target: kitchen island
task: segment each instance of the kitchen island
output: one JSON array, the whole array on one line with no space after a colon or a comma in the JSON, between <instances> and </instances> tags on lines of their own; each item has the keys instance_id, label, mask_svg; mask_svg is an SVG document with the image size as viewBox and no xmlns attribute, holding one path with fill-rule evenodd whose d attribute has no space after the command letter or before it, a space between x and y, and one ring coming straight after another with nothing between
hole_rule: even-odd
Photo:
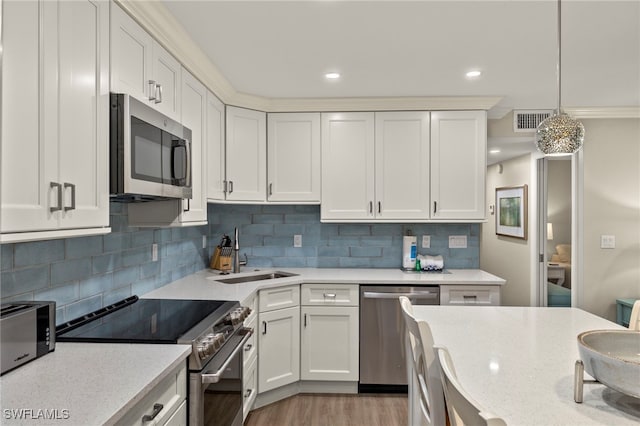
<instances>
[{"instance_id":1,"label":"kitchen island","mask_svg":"<svg viewBox=\"0 0 640 426\"><path fill-rule=\"evenodd\" d=\"M584 331L598 329L624 329L619 325L576 308L483 307L414 306L414 313L417 319L426 321L430 325L435 345L448 347L458 378L462 385L484 409L504 419L508 425L563 425L637 425L640 421L640 400L620 393L600 384L584 384L584 403L574 403L573 394L574 366L578 356L577 335Z\"/></svg>"}]
</instances>

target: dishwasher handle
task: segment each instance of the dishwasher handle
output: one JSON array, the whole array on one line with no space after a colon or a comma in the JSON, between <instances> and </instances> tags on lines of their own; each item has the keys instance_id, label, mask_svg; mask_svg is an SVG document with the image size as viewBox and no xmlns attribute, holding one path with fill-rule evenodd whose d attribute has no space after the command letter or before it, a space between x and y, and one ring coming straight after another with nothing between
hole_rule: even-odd
<instances>
[{"instance_id":1,"label":"dishwasher handle","mask_svg":"<svg viewBox=\"0 0 640 426\"><path fill-rule=\"evenodd\" d=\"M427 299L438 299L438 291L426 291L404 292L375 292L365 291L363 294L364 298L377 299L396 299L400 297L400 296L404 296L410 299L418 299L422 300Z\"/></svg>"}]
</instances>

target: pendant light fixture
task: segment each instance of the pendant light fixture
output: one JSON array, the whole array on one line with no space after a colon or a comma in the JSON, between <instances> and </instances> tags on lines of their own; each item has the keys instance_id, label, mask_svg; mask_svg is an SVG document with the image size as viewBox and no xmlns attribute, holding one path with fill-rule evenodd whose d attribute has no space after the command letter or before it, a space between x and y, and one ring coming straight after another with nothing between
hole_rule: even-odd
<instances>
[{"instance_id":1,"label":"pendant light fixture","mask_svg":"<svg viewBox=\"0 0 640 426\"><path fill-rule=\"evenodd\" d=\"M558 106L556 114L551 116L540 123L536 132L536 144L538 149L543 153L550 156L556 156L569 155L578 151L582 146L584 138L584 126L578 121L568 115L561 110L561 0L557 1L557 56L557 74Z\"/></svg>"}]
</instances>

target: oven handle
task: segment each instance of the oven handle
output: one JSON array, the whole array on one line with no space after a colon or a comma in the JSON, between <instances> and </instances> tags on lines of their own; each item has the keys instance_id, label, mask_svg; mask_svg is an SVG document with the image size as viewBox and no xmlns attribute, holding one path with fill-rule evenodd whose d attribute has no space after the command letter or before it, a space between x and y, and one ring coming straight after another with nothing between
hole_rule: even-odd
<instances>
[{"instance_id":1,"label":"oven handle","mask_svg":"<svg viewBox=\"0 0 640 426\"><path fill-rule=\"evenodd\" d=\"M364 298L381 299L396 299L401 296L405 296L411 299L433 299L437 298L438 294L437 292L426 291L408 292L404 293L380 292L372 292L364 291Z\"/></svg>"},{"instance_id":2,"label":"oven handle","mask_svg":"<svg viewBox=\"0 0 640 426\"><path fill-rule=\"evenodd\" d=\"M241 341L225 361L218 371L216 373L206 374L201 374L202 384L211 384L219 382L221 377L228 366L233 359L243 347L244 345L249 339L253 333L253 329L247 328L246 327L247 333Z\"/></svg>"}]
</instances>

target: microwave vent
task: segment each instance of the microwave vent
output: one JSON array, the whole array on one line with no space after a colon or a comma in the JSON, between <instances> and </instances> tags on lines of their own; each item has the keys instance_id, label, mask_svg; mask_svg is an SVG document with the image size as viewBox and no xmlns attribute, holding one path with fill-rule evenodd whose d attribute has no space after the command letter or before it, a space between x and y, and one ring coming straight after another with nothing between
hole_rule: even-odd
<instances>
[{"instance_id":1,"label":"microwave vent","mask_svg":"<svg viewBox=\"0 0 640 426\"><path fill-rule=\"evenodd\" d=\"M529 132L527 133L535 132L538 126L542 121L551 116L554 111L548 110L514 110L513 117L513 131L516 133L520 133Z\"/></svg>"}]
</instances>

